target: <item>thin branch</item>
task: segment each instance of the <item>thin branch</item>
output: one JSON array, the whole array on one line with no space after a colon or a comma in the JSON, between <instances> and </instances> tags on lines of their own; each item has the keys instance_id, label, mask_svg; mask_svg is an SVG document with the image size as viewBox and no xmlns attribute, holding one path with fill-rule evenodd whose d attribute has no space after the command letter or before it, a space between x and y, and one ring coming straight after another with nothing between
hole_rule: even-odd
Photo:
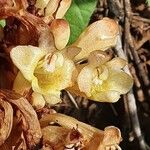
<instances>
[{"instance_id":1,"label":"thin branch","mask_svg":"<svg viewBox=\"0 0 150 150\"><path fill-rule=\"evenodd\" d=\"M137 113L137 110L135 97L133 93L133 92L132 88L129 93L127 95L126 107L128 107L130 117L133 129L134 132L139 141L140 146L142 150L146 150L145 142L141 132L139 121ZM118 40L117 44L116 49L115 49L118 56L122 58L127 60L127 57L124 52L122 48L121 38L122 37L118 36ZM131 75L130 71L128 67L129 66L125 67L124 71L129 74Z\"/></svg>"},{"instance_id":2,"label":"thin branch","mask_svg":"<svg viewBox=\"0 0 150 150\"><path fill-rule=\"evenodd\" d=\"M74 104L77 109L79 109L79 107L76 101L72 95L71 95L69 91L66 91L68 95L68 96L73 104Z\"/></svg>"},{"instance_id":3,"label":"thin branch","mask_svg":"<svg viewBox=\"0 0 150 150\"><path fill-rule=\"evenodd\" d=\"M150 32L146 31L148 32L144 32L143 34L143 38L139 41L136 42L135 49L136 50L140 49L143 44L150 40Z\"/></svg>"},{"instance_id":4,"label":"thin branch","mask_svg":"<svg viewBox=\"0 0 150 150\"><path fill-rule=\"evenodd\" d=\"M139 75L140 75L144 83L147 87L150 85L150 82L147 74L143 68L143 64L142 64L137 52L135 49L135 47L130 31L130 20L132 16L131 6L130 5L130 1L128 0L124 0L125 10L125 40L129 46L130 49L135 62L139 71Z\"/></svg>"},{"instance_id":5,"label":"thin branch","mask_svg":"<svg viewBox=\"0 0 150 150\"><path fill-rule=\"evenodd\" d=\"M135 20L138 20L146 23L150 23L150 19L148 19L138 16L133 16L134 21Z\"/></svg>"}]
</instances>

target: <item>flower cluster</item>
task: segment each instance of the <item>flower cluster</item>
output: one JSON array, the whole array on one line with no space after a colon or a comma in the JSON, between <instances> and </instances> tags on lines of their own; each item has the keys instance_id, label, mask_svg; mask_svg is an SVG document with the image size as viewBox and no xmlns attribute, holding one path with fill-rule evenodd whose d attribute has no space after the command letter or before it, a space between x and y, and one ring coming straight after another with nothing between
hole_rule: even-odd
<instances>
[{"instance_id":1,"label":"flower cluster","mask_svg":"<svg viewBox=\"0 0 150 150\"><path fill-rule=\"evenodd\" d=\"M52 105L57 103L61 101L60 96L61 90L65 89L78 94L86 97L92 100L103 102L115 102L119 99L121 94L125 94L129 91L133 84L132 77L126 73L122 70L127 64L127 62L120 58L113 58L108 54L106 50L116 45L117 39L119 33L119 29L117 23L113 20L108 18L104 18L101 20L95 22L85 29L76 41L72 45L66 46L69 40L70 32L70 28L68 22L62 18L70 5L70 1L66 1L62 1L58 9L57 2L52 0L47 4L45 0L45 6L40 5L40 1L37 1L36 7L41 6L39 13L43 14L43 8L47 7L46 8L46 12L43 18L44 21L49 23L47 33L43 34L41 31L41 36L39 39L39 46L33 46L29 45L21 46L17 46L12 49L10 53L10 56L13 62L19 70L19 71L14 82L13 89L17 92L23 94L31 89L33 90L32 97L32 105L38 108L44 107L45 103ZM63 14L60 12L64 12Z\"/></svg>"}]
</instances>

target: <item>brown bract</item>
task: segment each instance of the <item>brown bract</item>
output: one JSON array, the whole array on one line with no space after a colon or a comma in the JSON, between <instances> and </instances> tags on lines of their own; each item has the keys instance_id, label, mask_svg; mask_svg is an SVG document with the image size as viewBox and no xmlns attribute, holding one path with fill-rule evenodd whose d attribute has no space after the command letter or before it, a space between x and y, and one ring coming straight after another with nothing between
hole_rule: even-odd
<instances>
[{"instance_id":1,"label":"brown bract","mask_svg":"<svg viewBox=\"0 0 150 150\"><path fill-rule=\"evenodd\" d=\"M8 137L11 131L13 122L13 110L11 106L8 102L4 101L1 99L0 100L0 109L1 107L0 111L1 110L0 114L2 114L4 110L4 115L2 120L1 118L0 125L0 144L1 146Z\"/></svg>"},{"instance_id":2,"label":"brown bract","mask_svg":"<svg viewBox=\"0 0 150 150\"><path fill-rule=\"evenodd\" d=\"M21 0L17 0L13 1L9 1L13 4L12 5L8 4L6 4L4 6L3 2L0 1L0 6L2 6L0 10L0 18L2 19L6 19L7 23L7 24L4 30L4 41L6 44L13 45L24 45L28 44L32 45L36 45L38 44L38 40L41 33L42 32L44 31L43 28L47 29L48 28L49 28L47 24L40 18L28 12L27 7L28 9L29 5L27 1ZM45 33L47 31L46 29Z\"/></svg>"},{"instance_id":3,"label":"brown bract","mask_svg":"<svg viewBox=\"0 0 150 150\"><path fill-rule=\"evenodd\" d=\"M15 106L20 112L22 122L23 136L25 137L28 147L31 149L37 146L37 144L39 144L42 137L42 135L40 125L37 116L36 112L34 110L28 101L23 97L18 94L14 93L10 91L2 90L0 90L1 103L5 104L6 105L5 108L8 104L8 107L10 107L7 111L11 108L10 104L16 105ZM12 109L11 112L7 115L11 118L9 120L8 117L6 121L10 125L5 129L7 134L6 135L4 139L3 137L3 142L7 138L10 132L12 125L11 126L12 118ZM1 145L3 143L2 141ZM9 131L8 129L9 126Z\"/></svg>"}]
</instances>

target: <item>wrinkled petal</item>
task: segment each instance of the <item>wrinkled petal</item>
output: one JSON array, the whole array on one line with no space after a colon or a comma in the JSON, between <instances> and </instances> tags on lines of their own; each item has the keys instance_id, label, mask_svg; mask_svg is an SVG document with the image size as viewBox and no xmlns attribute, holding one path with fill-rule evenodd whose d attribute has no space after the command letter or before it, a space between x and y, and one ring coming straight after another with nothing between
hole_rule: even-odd
<instances>
[{"instance_id":1,"label":"wrinkled petal","mask_svg":"<svg viewBox=\"0 0 150 150\"><path fill-rule=\"evenodd\" d=\"M98 50L94 50L96 51L91 52L88 58L88 63L93 66L98 67L98 66L103 64L110 60L112 56L111 55L111 54L104 51Z\"/></svg>"},{"instance_id":2,"label":"wrinkled petal","mask_svg":"<svg viewBox=\"0 0 150 150\"><path fill-rule=\"evenodd\" d=\"M18 94L11 91L5 90L0 90L0 96L2 95L7 101L15 105L20 111L22 115L23 119L23 129L25 134L24 135L28 145L29 149L34 149L40 141L42 137L42 134L40 126L37 115L35 111L26 98L25 98Z\"/></svg>"},{"instance_id":3,"label":"wrinkled petal","mask_svg":"<svg viewBox=\"0 0 150 150\"><path fill-rule=\"evenodd\" d=\"M54 20L53 20L50 26L51 31L53 34L56 48L60 50L64 48L65 48L65 47L67 44L69 40L70 33L70 29L69 24L66 20L62 19L56 19Z\"/></svg>"},{"instance_id":4,"label":"wrinkled petal","mask_svg":"<svg viewBox=\"0 0 150 150\"><path fill-rule=\"evenodd\" d=\"M45 16L53 16L53 15L58 8L60 1L61 0L50 0L47 5L45 11Z\"/></svg>"},{"instance_id":5,"label":"wrinkled petal","mask_svg":"<svg viewBox=\"0 0 150 150\"><path fill-rule=\"evenodd\" d=\"M93 68L93 67L89 65L85 67L81 70L81 71L78 76L78 79L77 80L80 91L83 92L89 97L92 95L93 91L94 91L95 94L95 91L99 91L101 88L101 84L102 86L103 81L107 79L109 74L108 71L108 70L105 66L101 66L101 68Z\"/></svg>"},{"instance_id":6,"label":"wrinkled petal","mask_svg":"<svg viewBox=\"0 0 150 150\"><path fill-rule=\"evenodd\" d=\"M37 47L31 46L16 46L18 47L13 48L10 53L11 58L13 62L21 72L25 78L29 81L31 81L33 77L33 73L35 68L36 68L38 61L45 55L45 51L43 51Z\"/></svg>"},{"instance_id":7,"label":"wrinkled petal","mask_svg":"<svg viewBox=\"0 0 150 150\"><path fill-rule=\"evenodd\" d=\"M67 129L72 129L78 127L78 131L84 136L85 140L90 140L88 139L92 138L93 134L97 132L99 134L103 133L102 132L102 131L98 129L84 123L79 121L76 119L69 116L64 115L64 114L57 113L55 114L49 114L44 116L40 121L41 127L43 127L47 126L50 122L54 122L59 124L61 126Z\"/></svg>"},{"instance_id":8,"label":"wrinkled petal","mask_svg":"<svg viewBox=\"0 0 150 150\"><path fill-rule=\"evenodd\" d=\"M65 141L64 141L69 131L68 129L62 127L54 126L48 126L42 129L43 137L43 141L48 142L46 141L50 142L54 150L55 149L64 149L65 143Z\"/></svg>"},{"instance_id":9,"label":"wrinkled petal","mask_svg":"<svg viewBox=\"0 0 150 150\"><path fill-rule=\"evenodd\" d=\"M60 91L55 91L50 93L53 93L48 95L43 95L44 99L50 106L53 105L54 105L61 102L60 95L61 94Z\"/></svg>"},{"instance_id":10,"label":"wrinkled petal","mask_svg":"<svg viewBox=\"0 0 150 150\"><path fill-rule=\"evenodd\" d=\"M33 92L31 96L31 103L34 108L39 109L43 108L45 105L45 100L43 96L39 93L35 92Z\"/></svg>"},{"instance_id":11,"label":"wrinkled petal","mask_svg":"<svg viewBox=\"0 0 150 150\"><path fill-rule=\"evenodd\" d=\"M31 83L29 82L27 81L29 80L26 80L20 71L19 71L17 75L13 84L13 90L18 93L24 95L24 93L28 92L29 91L31 87Z\"/></svg>"},{"instance_id":12,"label":"wrinkled petal","mask_svg":"<svg viewBox=\"0 0 150 150\"><path fill-rule=\"evenodd\" d=\"M32 86L33 90L37 92L45 95L54 93L52 92L54 91L59 91L68 87L71 86L72 80L71 82L72 76L72 74L74 69L74 65L72 61L68 59L64 58L63 64L62 61L62 57L58 55L55 61L55 68L52 68L52 66L48 69L44 68L43 66L41 67L37 67L35 70L34 74L34 78L32 80ZM60 54L59 52L58 54Z\"/></svg>"},{"instance_id":13,"label":"wrinkled petal","mask_svg":"<svg viewBox=\"0 0 150 150\"><path fill-rule=\"evenodd\" d=\"M108 62L106 64L107 67L111 69L118 70L122 69L123 68L127 65L127 61L121 58L117 57L115 58L114 58Z\"/></svg>"},{"instance_id":14,"label":"wrinkled petal","mask_svg":"<svg viewBox=\"0 0 150 150\"><path fill-rule=\"evenodd\" d=\"M103 144L106 146L117 144L118 144L122 141L121 134L120 130L117 128L112 126L108 126L110 127L106 127L104 130L104 133Z\"/></svg>"},{"instance_id":15,"label":"wrinkled petal","mask_svg":"<svg viewBox=\"0 0 150 150\"><path fill-rule=\"evenodd\" d=\"M7 102L1 99L0 100L0 108L1 106L4 110L4 116L2 116L2 111L1 114L0 118L1 116L0 129L0 146L3 144L10 134L12 128L13 122L13 110L10 104ZM2 119L3 117L3 121Z\"/></svg>"},{"instance_id":16,"label":"wrinkled petal","mask_svg":"<svg viewBox=\"0 0 150 150\"><path fill-rule=\"evenodd\" d=\"M39 48L40 48L44 49L47 53L55 51L56 49L55 45L54 40L53 34L51 33L50 28L41 28L40 34L38 42L39 46L38 44Z\"/></svg>"},{"instance_id":17,"label":"wrinkled petal","mask_svg":"<svg viewBox=\"0 0 150 150\"><path fill-rule=\"evenodd\" d=\"M74 46L70 46L66 48L61 51L66 57L67 55L67 58L72 59L81 52L82 49L78 47Z\"/></svg>"},{"instance_id":18,"label":"wrinkled petal","mask_svg":"<svg viewBox=\"0 0 150 150\"><path fill-rule=\"evenodd\" d=\"M121 94L124 94L128 92L132 86L133 84L133 80L130 75L129 75L122 70L121 69L126 65L126 61L124 59L118 58L114 58L113 60L106 62L103 59L99 61L99 60L96 62L100 62L100 65L98 66L92 63L91 63L83 68L81 70L78 76L78 77L77 81L80 92L76 92L77 89L78 91L78 88L75 89L71 88L72 91L76 93L79 93L82 97L83 95L81 92L85 93L87 97L88 97L93 100L103 102L115 102L119 100ZM102 65L101 63L102 61ZM118 64L118 68L117 66Z\"/></svg>"},{"instance_id":19,"label":"wrinkled petal","mask_svg":"<svg viewBox=\"0 0 150 150\"><path fill-rule=\"evenodd\" d=\"M117 37L119 33L119 29L118 25L114 20L107 18L103 18L102 20L98 21L95 22L85 29L85 30L80 36L77 41L72 45L74 45L78 47L82 48L82 50L75 58L75 60L79 60L83 58L87 58L90 53L91 52L95 50L101 50L103 51L115 45L117 41Z\"/></svg>"},{"instance_id":20,"label":"wrinkled petal","mask_svg":"<svg viewBox=\"0 0 150 150\"><path fill-rule=\"evenodd\" d=\"M69 8L71 4L72 0L61 0L60 4L55 17L57 18L55 19L62 18L63 18L65 14Z\"/></svg>"},{"instance_id":21,"label":"wrinkled petal","mask_svg":"<svg viewBox=\"0 0 150 150\"><path fill-rule=\"evenodd\" d=\"M116 91L100 91L96 93L91 96L90 99L92 99L96 101L103 102L112 102L110 103L117 102L118 101L120 97L120 93Z\"/></svg>"},{"instance_id":22,"label":"wrinkled petal","mask_svg":"<svg viewBox=\"0 0 150 150\"><path fill-rule=\"evenodd\" d=\"M39 12L42 14L44 14L44 10L49 2L51 0L36 0L35 8L36 7L40 9Z\"/></svg>"},{"instance_id":23,"label":"wrinkled petal","mask_svg":"<svg viewBox=\"0 0 150 150\"><path fill-rule=\"evenodd\" d=\"M81 71L78 76L77 82L79 87L80 91L86 93L86 94L89 98L91 95L90 91L91 92L92 81L94 68L87 66L85 66Z\"/></svg>"},{"instance_id":24,"label":"wrinkled petal","mask_svg":"<svg viewBox=\"0 0 150 150\"><path fill-rule=\"evenodd\" d=\"M102 72L98 76L99 79L104 81L108 79L108 76L109 76L109 72L107 67L103 65L103 66L101 66L101 68L99 69L99 68L97 68L97 72L99 70ZM98 73L98 72L97 73Z\"/></svg>"},{"instance_id":25,"label":"wrinkled petal","mask_svg":"<svg viewBox=\"0 0 150 150\"><path fill-rule=\"evenodd\" d=\"M122 94L124 94L128 92L131 88L133 84L133 80L130 75L129 75L126 73L122 71L118 71L114 70L116 71L111 70L109 73L109 76L107 81L106 82L105 84L104 82L104 86L105 88L105 85L108 90L112 90L120 92Z\"/></svg>"}]
</instances>

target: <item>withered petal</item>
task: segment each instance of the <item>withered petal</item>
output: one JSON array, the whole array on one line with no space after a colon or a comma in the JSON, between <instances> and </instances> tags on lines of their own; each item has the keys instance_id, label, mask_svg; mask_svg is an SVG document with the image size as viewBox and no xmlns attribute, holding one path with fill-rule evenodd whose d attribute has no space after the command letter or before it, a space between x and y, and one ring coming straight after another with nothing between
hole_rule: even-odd
<instances>
[{"instance_id":1,"label":"withered petal","mask_svg":"<svg viewBox=\"0 0 150 150\"><path fill-rule=\"evenodd\" d=\"M27 126L28 127L24 129L24 135L27 141L28 147L31 148L35 147L38 143L39 145L40 139L41 141L42 134L39 122L37 116L37 115L30 103L25 98L18 94L11 91L5 90L0 90L0 96L4 98L3 99L7 100L8 102L12 103L17 106L17 107L21 112L21 113L23 116L25 120L25 122Z\"/></svg>"},{"instance_id":2,"label":"withered petal","mask_svg":"<svg viewBox=\"0 0 150 150\"><path fill-rule=\"evenodd\" d=\"M58 50L60 50L64 48L65 48L65 47L67 44L69 40L70 33L70 29L69 24L66 20L62 19L56 19L54 20L53 20L50 26L51 31L53 34L55 41L55 45Z\"/></svg>"},{"instance_id":3,"label":"withered petal","mask_svg":"<svg viewBox=\"0 0 150 150\"><path fill-rule=\"evenodd\" d=\"M0 145L2 145L6 139L7 139L10 134L12 128L13 122L13 110L11 105L7 102L1 99L0 100L0 105L4 110L4 118L1 124L0 131Z\"/></svg>"}]
</instances>

